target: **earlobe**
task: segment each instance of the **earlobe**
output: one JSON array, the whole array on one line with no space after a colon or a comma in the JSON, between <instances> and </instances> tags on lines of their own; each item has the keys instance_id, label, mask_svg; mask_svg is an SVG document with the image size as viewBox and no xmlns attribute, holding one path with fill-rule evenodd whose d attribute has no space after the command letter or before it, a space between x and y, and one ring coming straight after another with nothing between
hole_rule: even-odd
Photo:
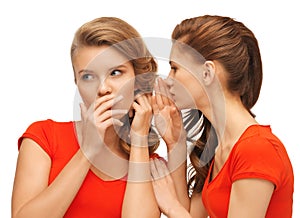
<instances>
[{"instance_id":1,"label":"earlobe","mask_svg":"<svg viewBox=\"0 0 300 218\"><path fill-rule=\"evenodd\" d=\"M213 82L215 75L215 66L213 62L211 61L206 61L204 64L203 76L203 80L205 85L209 85Z\"/></svg>"}]
</instances>

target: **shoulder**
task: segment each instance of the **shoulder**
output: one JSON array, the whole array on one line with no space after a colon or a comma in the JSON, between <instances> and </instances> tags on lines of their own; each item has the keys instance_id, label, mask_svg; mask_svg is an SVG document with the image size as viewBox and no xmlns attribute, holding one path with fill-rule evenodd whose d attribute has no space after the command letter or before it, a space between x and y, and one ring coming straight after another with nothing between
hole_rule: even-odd
<instances>
[{"instance_id":1,"label":"shoulder","mask_svg":"<svg viewBox=\"0 0 300 218\"><path fill-rule=\"evenodd\" d=\"M56 129L64 128L68 126L73 126L73 123L75 122L69 121L63 122L55 121L51 119L45 119L47 120L42 120L36 121L30 124L26 130L25 133L30 134L30 133L39 134L48 134L55 130Z\"/></svg>"},{"instance_id":2,"label":"shoulder","mask_svg":"<svg viewBox=\"0 0 300 218\"><path fill-rule=\"evenodd\" d=\"M51 119L47 119L43 120L39 120L34 122L30 124L28 128L46 128L58 126L70 125L70 124L74 122L70 121L64 121L66 122L59 121L55 121Z\"/></svg>"},{"instance_id":3,"label":"shoulder","mask_svg":"<svg viewBox=\"0 0 300 218\"><path fill-rule=\"evenodd\" d=\"M47 120L42 120L36 121L30 124L26 130L18 140L18 146L19 150L24 138L29 138L33 140L46 150L47 150L47 153L50 153L49 150L53 141L55 135L60 134L66 134L66 127L68 126L73 129L73 122L69 121L70 122L58 122L51 119L45 119Z\"/></svg>"},{"instance_id":4,"label":"shoulder","mask_svg":"<svg viewBox=\"0 0 300 218\"><path fill-rule=\"evenodd\" d=\"M270 126L254 125L249 127L241 137L234 147L231 154L231 171L232 179L235 180L243 178L260 178L269 180L278 185L282 174L287 170L285 166L290 166L289 159L284 147L280 140L272 133Z\"/></svg>"},{"instance_id":5,"label":"shoulder","mask_svg":"<svg viewBox=\"0 0 300 218\"><path fill-rule=\"evenodd\" d=\"M254 125L248 128L241 137L237 143L234 148L235 153L240 153L244 154L245 152L249 155L253 153L257 156L266 154L270 154L268 156L272 154L276 154L279 150L285 150L284 146L280 140L273 134L270 126Z\"/></svg>"}]
</instances>

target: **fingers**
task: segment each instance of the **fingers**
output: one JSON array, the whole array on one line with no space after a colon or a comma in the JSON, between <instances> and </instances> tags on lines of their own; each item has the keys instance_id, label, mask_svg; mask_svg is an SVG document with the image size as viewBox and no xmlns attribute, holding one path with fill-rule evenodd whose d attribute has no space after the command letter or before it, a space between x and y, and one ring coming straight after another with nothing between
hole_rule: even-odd
<instances>
[{"instance_id":1,"label":"fingers","mask_svg":"<svg viewBox=\"0 0 300 218\"><path fill-rule=\"evenodd\" d=\"M153 180L157 180L159 178L159 174L155 164L154 161L154 159L151 159L150 162L150 168L152 179Z\"/></svg>"},{"instance_id":2,"label":"fingers","mask_svg":"<svg viewBox=\"0 0 300 218\"><path fill-rule=\"evenodd\" d=\"M124 116L128 111L124 109L112 109L113 105L122 100L124 96L119 96L115 97L114 95L107 95L100 98L96 99L94 103L87 108L85 104L83 103L80 104L81 114L82 120L91 122L98 127L98 129L102 131L103 130L113 125L122 126L124 123L120 121L117 117Z\"/></svg>"},{"instance_id":3,"label":"fingers","mask_svg":"<svg viewBox=\"0 0 300 218\"><path fill-rule=\"evenodd\" d=\"M151 111L152 113L151 97L152 96L146 95L139 95L136 99L134 103L133 101L133 107L135 111L141 111L139 110L147 111Z\"/></svg>"},{"instance_id":4,"label":"fingers","mask_svg":"<svg viewBox=\"0 0 300 218\"><path fill-rule=\"evenodd\" d=\"M161 110L165 107L163 106L165 106L163 101L162 94L160 90L160 88L158 84L154 84L154 88L155 92L156 102L160 111Z\"/></svg>"},{"instance_id":5,"label":"fingers","mask_svg":"<svg viewBox=\"0 0 300 218\"><path fill-rule=\"evenodd\" d=\"M99 98L96 98L95 101L95 105L94 103L95 108L96 108L105 103L106 102L112 101L111 102L112 106L113 105L122 100L123 99L125 98L121 95L116 96L111 94L110 95L106 95Z\"/></svg>"},{"instance_id":6,"label":"fingers","mask_svg":"<svg viewBox=\"0 0 300 218\"><path fill-rule=\"evenodd\" d=\"M114 97L114 95L106 95L108 96L104 96L95 100L94 105L95 106L91 106L95 112L95 114L99 115L110 109L116 104L122 100L124 99L124 97L120 95L121 96Z\"/></svg>"},{"instance_id":7,"label":"fingers","mask_svg":"<svg viewBox=\"0 0 300 218\"><path fill-rule=\"evenodd\" d=\"M160 90L163 96L162 96L163 98L162 99L164 103L164 104L169 105L171 104L172 100L171 93L170 95L169 89L165 81L163 81L160 77L158 80L158 84L160 88Z\"/></svg>"},{"instance_id":8,"label":"fingers","mask_svg":"<svg viewBox=\"0 0 300 218\"><path fill-rule=\"evenodd\" d=\"M114 110L110 110L106 111L102 114L99 116L95 116L95 120L96 124L100 124L104 122L109 119L115 120L114 124L118 124L116 125L122 124L122 122L115 118L116 116L121 115L123 116L124 115L127 113L127 110L116 109Z\"/></svg>"},{"instance_id":9,"label":"fingers","mask_svg":"<svg viewBox=\"0 0 300 218\"><path fill-rule=\"evenodd\" d=\"M166 165L165 161L161 160L161 159L156 158L150 161L150 167L152 178L153 179L155 180L160 179L165 177L168 180L166 181L170 181L170 173Z\"/></svg>"},{"instance_id":10,"label":"fingers","mask_svg":"<svg viewBox=\"0 0 300 218\"><path fill-rule=\"evenodd\" d=\"M172 99L172 95L170 94L168 85L160 78L158 78L157 82L154 86L156 100L156 104L157 104L159 110L162 110L164 107L169 106L175 107L175 105Z\"/></svg>"},{"instance_id":11,"label":"fingers","mask_svg":"<svg viewBox=\"0 0 300 218\"><path fill-rule=\"evenodd\" d=\"M133 102L132 106L135 115L131 124L131 130L140 135L148 135L151 124L152 117L153 115L151 103L151 96L147 95L142 95L137 97L137 99Z\"/></svg>"},{"instance_id":12,"label":"fingers","mask_svg":"<svg viewBox=\"0 0 300 218\"><path fill-rule=\"evenodd\" d=\"M156 96L152 96L151 101L152 108L154 115L158 115L159 113L159 108L156 100Z\"/></svg>"}]
</instances>

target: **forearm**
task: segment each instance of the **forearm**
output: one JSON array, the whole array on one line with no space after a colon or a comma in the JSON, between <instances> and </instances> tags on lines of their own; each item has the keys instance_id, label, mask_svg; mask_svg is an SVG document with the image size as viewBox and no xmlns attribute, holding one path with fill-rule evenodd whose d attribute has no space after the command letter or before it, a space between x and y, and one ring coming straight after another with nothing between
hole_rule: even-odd
<instances>
[{"instance_id":1,"label":"forearm","mask_svg":"<svg viewBox=\"0 0 300 218\"><path fill-rule=\"evenodd\" d=\"M177 196L179 201L186 210L189 210L190 206L190 199L188 195L187 182L187 176L186 178L187 172L187 149L186 145L185 140L182 140L182 142L180 142L174 146L172 150L168 151L168 167L171 173L171 176L174 182L174 184Z\"/></svg>"},{"instance_id":2,"label":"forearm","mask_svg":"<svg viewBox=\"0 0 300 218\"><path fill-rule=\"evenodd\" d=\"M131 149L129 163L128 180L124 197L122 213L122 217L134 217L141 218L139 217L147 218L147 217L151 218L160 217L160 213L155 197L151 181L150 169L149 164L149 160L148 147L142 147L132 146Z\"/></svg>"},{"instance_id":3,"label":"forearm","mask_svg":"<svg viewBox=\"0 0 300 218\"><path fill-rule=\"evenodd\" d=\"M76 195L83 182L90 167L90 164L80 150L73 156L73 157L56 178L48 187L34 198L29 201L20 207L20 209L13 211L12 217L28 217L32 218L37 217L44 217L42 218L51 217L63 217L68 208Z\"/></svg>"}]
</instances>

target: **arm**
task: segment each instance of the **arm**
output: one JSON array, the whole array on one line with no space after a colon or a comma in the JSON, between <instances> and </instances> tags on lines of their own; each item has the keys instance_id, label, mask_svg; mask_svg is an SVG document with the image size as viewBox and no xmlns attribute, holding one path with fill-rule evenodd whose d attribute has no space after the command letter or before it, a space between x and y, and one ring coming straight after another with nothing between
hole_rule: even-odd
<instances>
[{"instance_id":1,"label":"arm","mask_svg":"<svg viewBox=\"0 0 300 218\"><path fill-rule=\"evenodd\" d=\"M139 217L147 218L147 217L151 218L160 217L160 212L155 198L151 181L149 162L148 139L148 135L152 114L152 110L151 106L149 102L150 98L142 94L133 104L133 108L135 111L135 116L131 128L131 147L129 160L129 164L128 179L122 209L122 217L134 217L141 218Z\"/></svg>"},{"instance_id":2,"label":"arm","mask_svg":"<svg viewBox=\"0 0 300 218\"><path fill-rule=\"evenodd\" d=\"M91 159L95 152L101 144L101 140L99 132L94 123L94 113L99 114L99 122L101 127L111 125L112 118L104 115L106 122L101 122L101 116L106 109L111 107L112 102L111 98L99 99L94 106L94 104L87 110L85 106L81 104L82 125L78 134L81 147L65 166L52 183L48 186L48 181L51 165L51 159L46 153L37 143L30 139L24 139L20 148L12 197L12 217L52 217L62 217L69 207L81 186L89 170L91 165L87 158ZM107 102L106 106L101 106L103 102Z\"/></svg>"},{"instance_id":3,"label":"arm","mask_svg":"<svg viewBox=\"0 0 300 218\"><path fill-rule=\"evenodd\" d=\"M51 165L51 161L48 155L40 147L37 143L30 139L24 139L21 146L19 153L15 178L12 196L12 217L31 217L29 218L38 217L62 217L68 208L82 183L90 166L89 163L80 150L73 157L57 177L49 187L48 184L48 179ZM59 208L57 203L57 202L59 202Z\"/></svg>"},{"instance_id":4,"label":"arm","mask_svg":"<svg viewBox=\"0 0 300 218\"><path fill-rule=\"evenodd\" d=\"M171 177L168 169L163 160L155 159L151 161L151 172L153 180L152 182L154 190L155 195L160 208L165 215L170 218L191 218L191 215L189 213L182 205L179 201L178 198L173 181L172 177Z\"/></svg>"},{"instance_id":5,"label":"arm","mask_svg":"<svg viewBox=\"0 0 300 218\"><path fill-rule=\"evenodd\" d=\"M228 217L232 218L237 217L253 218L254 217L260 218L261 217L265 217L267 209L269 205L270 200L274 190L274 184L266 180L258 179L242 179L234 182L232 186L229 205Z\"/></svg>"},{"instance_id":6,"label":"arm","mask_svg":"<svg viewBox=\"0 0 300 218\"><path fill-rule=\"evenodd\" d=\"M193 218L207 218L208 216L208 215L202 201L202 194L200 193L193 193L191 198L191 202L190 213Z\"/></svg>"},{"instance_id":7,"label":"arm","mask_svg":"<svg viewBox=\"0 0 300 218\"><path fill-rule=\"evenodd\" d=\"M186 159L187 155L187 148L186 144L185 137L176 144L167 147L172 147L172 150L168 151L168 168L171 172L171 176L174 181L175 190L178 197L179 201L186 210L189 210L190 206L190 199L188 195L187 180L187 176L186 178L187 172L187 163Z\"/></svg>"}]
</instances>

